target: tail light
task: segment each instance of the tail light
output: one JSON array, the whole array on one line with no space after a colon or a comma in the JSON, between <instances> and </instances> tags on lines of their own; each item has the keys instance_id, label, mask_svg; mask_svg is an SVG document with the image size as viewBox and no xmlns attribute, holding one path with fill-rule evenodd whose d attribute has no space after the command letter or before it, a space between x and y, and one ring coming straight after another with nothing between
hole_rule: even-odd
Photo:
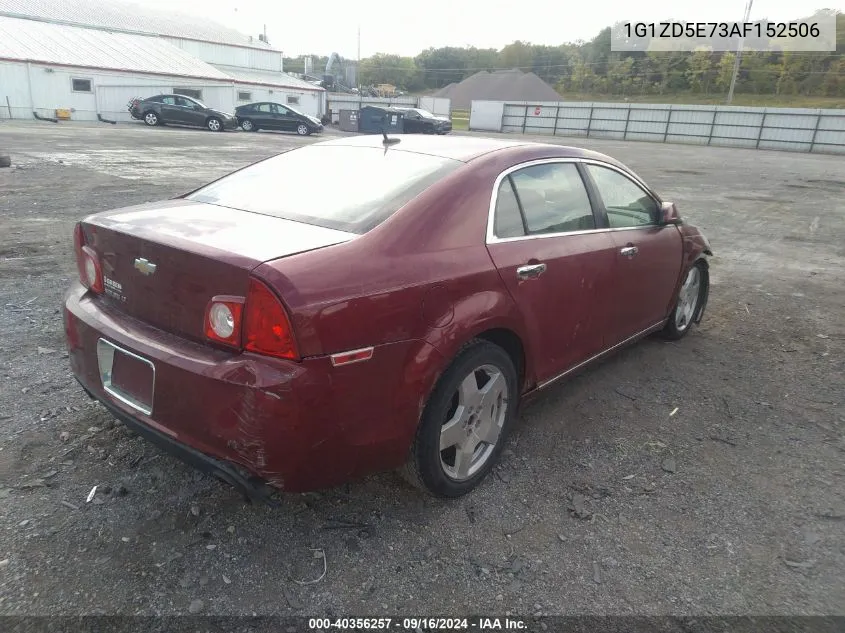
<instances>
[{"instance_id":1,"label":"tail light","mask_svg":"<svg viewBox=\"0 0 845 633\"><path fill-rule=\"evenodd\" d=\"M216 296L209 303L205 312L204 327L205 335L211 340L236 348L240 348L244 298L240 297Z\"/></svg>"},{"instance_id":2,"label":"tail light","mask_svg":"<svg viewBox=\"0 0 845 633\"><path fill-rule=\"evenodd\" d=\"M85 239L81 223L77 223L74 229L74 239L77 262L78 269L81 283L87 288L96 293L101 294L104 290L104 282L101 264L95 251L90 247L85 244Z\"/></svg>"},{"instance_id":3,"label":"tail light","mask_svg":"<svg viewBox=\"0 0 845 633\"><path fill-rule=\"evenodd\" d=\"M243 342L245 350L261 354L294 360L298 358L292 327L284 306L274 293L261 281L251 277L245 307Z\"/></svg>"},{"instance_id":4,"label":"tail light","mask_svg":"<svg viewBox=\"0 0 845 633\"><path fill-rule=\"evenodd\" d=\"M214 296L205 310L204 333L209 340L237 349L242 349L259 354L294 360L298 359L292 328L284 306L274 293L261 281L250 278L247 298L231 296Z\"/></svg>"}]
</instances>

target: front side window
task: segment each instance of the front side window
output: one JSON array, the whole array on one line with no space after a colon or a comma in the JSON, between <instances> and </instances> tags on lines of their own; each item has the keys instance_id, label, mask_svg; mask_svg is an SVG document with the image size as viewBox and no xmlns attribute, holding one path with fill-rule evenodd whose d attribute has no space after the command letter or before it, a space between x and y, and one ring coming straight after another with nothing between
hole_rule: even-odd
<instances>
[{"instance_id":1,"label":"front side window","mask_svg":"<svg viewBox=\"0 0 845 633\"><path fill-rule=\"evenodd\" d=\"M595 184L606 210L610 228L625 228L658 224L658 206L654 199L628 177L610 168L590 164L586 167Z\"/></svg>"},{"instance_id":2,"label":"front side window","mask_svg":"<svg viewBox=\"0 0 845 633\"><path fill-rule=\"evenodd\" d=\"M289 111L283 106L279 104L273 104L274 112L280 115L285 115L289 114Z\"/></svg>"},{"instance_id":3,"label":"front side window","mask_svg":"<svg viewBox=\"0 0 845 633\"><path fill-rule=\"evenodd\" d=\"M528 234L560 233L595 229L595 222L588 194L575 163L547 163L528 167L513 172L510 176L519 201Z\"/></svg>"}]
</instances>

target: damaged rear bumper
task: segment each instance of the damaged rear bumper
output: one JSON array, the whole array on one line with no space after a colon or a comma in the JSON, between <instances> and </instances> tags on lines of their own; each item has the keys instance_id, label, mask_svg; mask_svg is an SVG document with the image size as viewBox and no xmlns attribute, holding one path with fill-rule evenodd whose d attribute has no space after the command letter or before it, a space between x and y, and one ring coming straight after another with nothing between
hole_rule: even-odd
<instances>
[{"instance_id":1,"label":"damaged rear bumper","mask_svg":"<svg viewBox=\"0 0 845 633\"><path fill-rule=\"evenodd\" d=\"M262 495L263 482L282 491L299 492L329 487L366 474L395 468L403 464L419 418L419 394L426 376L416 373L437 351L427 343L411 340L377 346L371 361L335 368L327 356L307 358L297 362L223 350L160 330L124 314L105 297L95 296L77 283L65 295L64 311L65 331L71 370L87 392L133 430L178 457L233 484L254 498ZM104 386L97 350L101 339L154 365L152 401L143 410L116 396Z\"/></svg>"},{"instance_id":2,"label":"damaged rear bumper","mask_svg":"<svg viewBox=\"0 0 845 633\"><path fill-rule=\"evenodd\" d=\"M80 384L89 397L99 402L117 419L132 431L169 454L195 468L231 485L242 492L250 501L267 503L271 505L277 505L272 496L274 489L262 479L253 475L236 464L215 458L178 441L142 422L126 412L119 409L107 400L98 398L77 378Z\"/></svg>"}]
</instances>

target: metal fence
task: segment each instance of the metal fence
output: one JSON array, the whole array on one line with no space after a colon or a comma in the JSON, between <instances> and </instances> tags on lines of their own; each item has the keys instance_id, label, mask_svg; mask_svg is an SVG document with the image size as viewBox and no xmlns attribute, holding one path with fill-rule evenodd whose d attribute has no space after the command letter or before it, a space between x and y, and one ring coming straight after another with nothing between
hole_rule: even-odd
<instances>
[{"instance_id":1,"label":"metal fence","mask_svg":"<svg viewBox=\"0 0 845 633\"><path fill-rule=\"evenodd\" d=\"M646 141L739 147L821 153L845 154L845 110L649 104L578 102L545 103L472 101L469 126L471 130Z\"/></svg>"}]
</instances>

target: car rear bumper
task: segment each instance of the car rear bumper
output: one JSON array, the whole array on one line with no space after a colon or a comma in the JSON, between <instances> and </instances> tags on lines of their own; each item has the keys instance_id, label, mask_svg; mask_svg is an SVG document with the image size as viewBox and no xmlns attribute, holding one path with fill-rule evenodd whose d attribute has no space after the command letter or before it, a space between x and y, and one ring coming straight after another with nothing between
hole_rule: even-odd
<instances>
[{"instance_id":1,"label":"car rear bumper","mask_svg":"<svg viewBox=\"0 0 845 633\"><path fill-rule=\"evenodd\" d=\"M438 355L434 348L421 341L407 341L377 346L371 361L334 368L328 357L314 357L295 362L249 354L235 354L165 332L123 314L102 297L94 296L76 282L65 296L63 313L70 365L75 376L89 394L130 427L143 430L142 435L186 461L240 487L253 497L260 488L255 479L287 491L304 491L331 486L368 473L396 468L404 462L419 416L420 387L419 363ZM100 338L154 365L154 384L148 413L105 390L97 349Z\"/></svg>"},{"instance_id":2,"label":"car rear bumper","mask_svg":"<svg viewBox=\"0 0 845 633\"><path fill-rule=\"evenodd\" d=\"M234 463L214 458L174 439L168 435L159 431L118 407L106 399L98 398L77 378L84 391L93 399L98 401L116 418L128 428L169 454L201 471L211 475L241 490L249 500L271 503L272 488L262 479L253 475Z\"/></svg>"}]
</instances>

